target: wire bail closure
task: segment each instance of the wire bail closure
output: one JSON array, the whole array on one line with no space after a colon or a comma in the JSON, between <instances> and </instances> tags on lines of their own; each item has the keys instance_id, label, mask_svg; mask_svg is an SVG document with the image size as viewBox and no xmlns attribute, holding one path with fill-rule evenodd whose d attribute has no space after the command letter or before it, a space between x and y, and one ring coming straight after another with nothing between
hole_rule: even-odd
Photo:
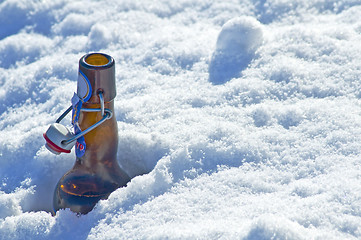
<instances>
[{"instance_id":1,"label":"wire bail closure","mask_svg":"<svg viewBox=\"0 0 361 240\"><path fill-rule=\"evenodd\" d=\"M76 134L71 133L69 129L64 126L60 124L60 121L71 111L73 107L72 105L57 119L55 123L53 123L43 135L46 141L46 146L48 150L58 155L63 152L66 153L70 153L71 148L75 145L75 141L79 138L83 136L97 127L107 120L112 118L113 114L111 110L104 107L104 101L103 94L102 90L98 90L97 94L98 94L100 102L100 108L81 108L80 112L81 111L86 112L101 112L102 119L86 129Z\"/></svg>"}]
</instances>

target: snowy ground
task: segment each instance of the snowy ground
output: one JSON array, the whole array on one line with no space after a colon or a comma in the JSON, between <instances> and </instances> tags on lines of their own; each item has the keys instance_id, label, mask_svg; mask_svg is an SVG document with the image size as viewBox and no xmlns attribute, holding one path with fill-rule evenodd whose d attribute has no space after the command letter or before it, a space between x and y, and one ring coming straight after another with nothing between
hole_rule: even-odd
<instances>
[{"instance_id":1,"label":"snowy ground","mask_svg":"<svg viewBox=\"0 0 361 240\"><path fill-rule=\"evenodd\" d=\"M59 0L2 0L0 6L0 239L302 239L361 239L361 0L195 0L89 1ZM74 153L56 156L45 149L42 134L70 104L70 99L76 89L78 61L84 54L96 51L105 52L116 60L117 96L115 108L119 129L119 162L133 178L127 187L115 191L108 200L101 201L90 214L79 217L68 210L60 210L54 218L50 213L53 190L57 181L74 163Z\"/></svg>"}]
</instances>

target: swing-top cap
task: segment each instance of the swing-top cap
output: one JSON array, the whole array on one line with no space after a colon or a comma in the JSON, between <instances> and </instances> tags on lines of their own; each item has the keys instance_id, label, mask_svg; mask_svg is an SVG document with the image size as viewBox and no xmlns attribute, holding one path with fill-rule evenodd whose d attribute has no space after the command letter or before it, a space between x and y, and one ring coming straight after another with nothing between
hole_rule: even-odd
<instances>
[{"instance_id":1,"label":"swing-top cap","mask_svg":"<svg viewBox=\"0 0 361 240\"><path fill-rule=\"evenodd\" d=\"M104 101L108 102L114 99L116 95L115 78L115 63L114 59L110 56L106 54L100 53L90 53L83 56L79 61L79 73L77 91L77 95L82 98L84 102L95 103L100 103L97 93L101 90L103 93Z\"/></svg>"}]
</instances>

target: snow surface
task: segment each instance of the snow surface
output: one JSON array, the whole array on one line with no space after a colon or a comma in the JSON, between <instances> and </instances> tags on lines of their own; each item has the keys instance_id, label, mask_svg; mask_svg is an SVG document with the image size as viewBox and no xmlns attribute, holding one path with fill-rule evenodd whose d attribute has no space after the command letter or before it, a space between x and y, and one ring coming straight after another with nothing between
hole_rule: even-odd
<instances>
[{"instance_id":1,"label":"snow surface","mask_svg":"<svg viewBox=\"0 0 361 240\"><path fill-rule=\"evenodd\" d=\"M361 20L361 0L176 0L125 0L89 1L59 0L4 0L0 5L0 239L287 239L361 239ZM106 200L100 202L91 213L79 217L68 210L61 210L53 218L50 213L53 191L58 180L74 163L74 154L56 156L45 149L42 134L70 104L71 97L76 89L78 61L85 53L98 51L112 55L116 62L117 97L114 105L119 128L119 162L133 178L127 186L116 191Z\"/></svg>"}]
</instances>

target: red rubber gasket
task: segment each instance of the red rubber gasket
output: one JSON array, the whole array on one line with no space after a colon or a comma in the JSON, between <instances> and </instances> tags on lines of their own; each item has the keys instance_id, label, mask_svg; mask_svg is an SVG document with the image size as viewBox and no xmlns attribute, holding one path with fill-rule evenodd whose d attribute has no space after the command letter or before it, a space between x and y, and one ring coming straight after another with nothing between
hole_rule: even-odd
<instances>
[{"instance_id":1,"label":"red rubber gasket","mask_svg":"<svg viewBox=\"0 0 361 240\"><path fill-rule=\"evenodd\" d=\"M50 148L57 152L70 153L71 151L72 150L67 150L60 147L55 144L47 137L45 133L44 132L43 136L47 143Z\"/></svg>"}]
</instances>

